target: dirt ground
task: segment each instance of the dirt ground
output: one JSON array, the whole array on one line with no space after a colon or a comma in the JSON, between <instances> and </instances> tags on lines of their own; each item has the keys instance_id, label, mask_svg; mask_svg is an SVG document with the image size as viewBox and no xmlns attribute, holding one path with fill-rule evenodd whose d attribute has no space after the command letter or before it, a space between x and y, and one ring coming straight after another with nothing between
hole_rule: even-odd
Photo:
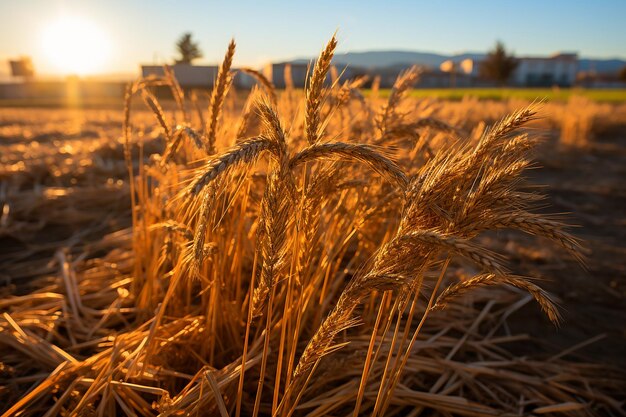
<instances>
[{"instance_id":1,"label":"dirt ground","mask_svg":"<svg viewBox=\"0 0 626 417\"><path fill-rule=\"evenodd\" d=\"M0 109L0 205L3 211L0 221L0 296L28 292L28 285L33 279L54 272L50 262L58 248L67 247L77 253L109 232L130 226L130 204L123 155L120 112L103 111ZM541 284L557 295L564 319L560 328L554 328L535 306L529 305L511 317L511 326L515 331L529 333L545 344L552 353L593 341L570 354L586 361L626 365L626 223L626 130L615 129L601 132L585 148L569 148L559 145L557 131L537 150L538 168L528 173L531 184L546 184L544 190L549 196L546 211L568 213L568 223L579 226L573 230L585 243L588 261L584 267L549 245L533 244L533 238L525 237L527 245L514 244L505 232L487 237L510 257L518 272L546 279ZM157 133L146 128L147 146L160 146ZM109 204L103 215L102 203ZM520 350L537 348L520 346Z\"/></svg>"},{"instance_id":2,"label":"dirt ground","mask_svg":"<svg viewBox=\"0 0 626 417\"><path fill-rule=\"evenodd\" d=\"M589 345L583 347L575 352L583 360L619 365L623 370L626 363L626 309L624 304L626 289L626 131L617 129L596 137L587 148L579 149L561 147L554 136L538 149L539 167L529 173L530 183L546 185L544 192L549 196L547 212L567 213L568 223L576 226L572 231L583 240L586 251L586 265L581 265L573 259L561 256L548 245L539 252L528 252L514 246L501 235L509 255L527 275L546 278L542 285L558 296L564 320L560 328L556 329L546 326L545 321L536 309L528 308L521 314L513 318L513 327L522 332L527 332L557 349L564 349L593 340Z\"/></svg>"}]
</instances>

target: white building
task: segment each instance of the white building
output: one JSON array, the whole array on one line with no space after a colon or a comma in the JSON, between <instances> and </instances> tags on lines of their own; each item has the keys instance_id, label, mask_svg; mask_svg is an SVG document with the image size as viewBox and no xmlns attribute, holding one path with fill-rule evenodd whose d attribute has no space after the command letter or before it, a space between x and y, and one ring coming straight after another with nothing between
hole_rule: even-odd
<instances>
[{"instance_id":1,"label":"white building","mask_svg":"<svg viewBox=\"0 0 626 417\"><path fill-rule=\"evenodd\" d=\"M511 78L510 83L517 86L542 87L560 86L567 87L574 85L578 70L578 57L576 53L558 53L548 57L521 57L517 59L518 65ZM471 59L466 59L460 62L446 61L439 66L442 71L449 72L453 70L458 73L466 74L473 77L480 77L480 66L481 62Z\"/></svg>"},{"instance_id":2,"label":"white building","mask_svg":"<svg viewBox=\"0 0 626 417\"><path fill-rule=\"evenodd\" d=\"M548 57L523 57L518 59L518 65L513 75L512 80L514 84L526 86L538 86L547 87L556 85L566 87L571 86L575 83L578 70L578 57L576 53L559 53Z\"/></svg>"}]
</instances>

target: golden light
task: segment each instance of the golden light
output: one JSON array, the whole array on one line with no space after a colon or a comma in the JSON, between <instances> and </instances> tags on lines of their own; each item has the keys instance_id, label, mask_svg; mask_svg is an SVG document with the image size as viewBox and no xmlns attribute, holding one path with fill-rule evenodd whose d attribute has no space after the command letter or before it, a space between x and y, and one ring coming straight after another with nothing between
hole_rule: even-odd
<instances>
[{"instance_id":1,"label":"golden light","mask_svg":"<svg viewBox=\"0 0 626 417\"><path fill-rule=\"evenodd\" d=\"M110 47L108 39L104 32L96 25L88 20L75 16L64 16L49 24L43 31L43 46L45 55L58 71L67 74L83 75L98 72L99 68L105 63L108 56Z\"/></svg>"}]
</instances>

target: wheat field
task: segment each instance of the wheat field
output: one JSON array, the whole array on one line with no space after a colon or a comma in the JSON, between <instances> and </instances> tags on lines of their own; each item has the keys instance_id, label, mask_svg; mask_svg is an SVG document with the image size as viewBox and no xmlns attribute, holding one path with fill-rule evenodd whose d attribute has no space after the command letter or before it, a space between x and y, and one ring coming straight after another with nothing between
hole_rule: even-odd
<instances>
[{"instance_id":1,"label":"wheat field","mask_svg":"<svg viewBox=\"0 0 626 417\"><path fill-rule=\"evenodd\" d=\"M312 67L304 93L289 86L280 92L259 72L247 70L259 83L243 99L231 90L236 43L229 44L210 97L182 90L169 70L164 77L141 78L127 88L124 114L91 113L91 124L106 126L119 120L123 125L120 137L88 142L61 124L65 143L3 155L2 236L25 236L22 250L2 256L3 275L28 281L28 285L3 290L0 301L0 410L7 416L213 415L220 416L373 416L624 415L621 370L567 357L567 350L533 358L515 348L530 342L528 335L511 332L508 319L531 302L546 317L538 325L556 333L562 310L538 277L528 276L491 237L511 230L521 246L527 233L553 245L559 256L584 268L589 250L562 213L549 214L549 201L526 176L541 138L537 124L546 113L561 127L561 147L585 148L595 121L614 111L576 99L558 108L551 103L509 103L492 114L480 103L469 99L454 107L408 97L420 71L414 67L400 75L387 98L380 98L375 88L366 96L359 91L365 79L343 81L331 62L337 42L333 36ZM63 244L32 239L42 223L55 224ZM585 104L586 116L571 118L571 108ZM160 99L165 87L175 104Z\"/></svg>"}]
</instances>

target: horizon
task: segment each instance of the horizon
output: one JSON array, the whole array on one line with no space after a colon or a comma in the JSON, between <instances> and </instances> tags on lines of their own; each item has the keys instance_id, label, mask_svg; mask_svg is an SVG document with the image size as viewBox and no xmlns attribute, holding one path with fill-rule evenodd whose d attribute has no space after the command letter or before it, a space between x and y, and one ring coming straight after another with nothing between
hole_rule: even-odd
<instances>
[{"instance_id":1,"label":"horizon","mask_svg":"<svg viewBox=\"0 0 626 417\"><path fill-rule=\"evenodd\" d=\"M79 74L41 73L36 71L38 80L53 80L64 79L68 77L78 77L85 80L106 80L106 79L127 81L138 76L142 65L173 65L175 62L150 63L152 62L137 62L136 67L136 71L86 74ZM475 55L486 54L490 51L480 51L472 50L449 53L434 51L399 49L372 49L368 50L337 51L336 56L347 54L390 53L410 53L429 54L452 58L462 55ZM313 55L307 57L302 55L278 60L268 60L256 68L261 68L264 64L271 63L292 62L306 60L313 60L317 57ZM613 60L626 61L626 57L616 56L602 57L584 56L579 54L579 59L585 59L603 61L609 61ZM20 58L18 57L7 57L0 58L0 62L4 61L6 69L0 66L0 79L8 77L11 74L8 70L10 59ZM517 58L540 56L549 56L558 53L577 53L577 51L557 50L545 55L533 54L516 55ZM220 60L208 61L199 59L193 65L202 66L216 66L220 64ZM357 64L352 67L359 67Z\"/></svg>"},{"instance_id":2,"label":"horizon","mask_svg":"<svg viewBox=\"0 0 626 417\"><path fill-rule=\"evenodd\" d=\"M521 11L489 0L469 4L456 0L443 4L415 3L404 0L382 5L350 1L335 5L327 0L319 1L314 8L305 8L306 3L295 2L286 5L273 1L259 5L247 0L232 4L204 4L190 0L173 3L164 0L123 2L116 0L103 4L93 1L60 0L54 1L33 0L26 3L0 5L0 14L6 18L0 28L0 59L4 61L22 56L31 56L38 76L62 76L71 75L98 76L136 74L141 64L171 64L176 55L175 42L185 32L191 32L205 55L193 63L204 65L220 62L231 36L238 44L234 65L258 67L264 63L314 58L328 38L337 30L339 39L338 54L384 51L393 52L417 52L450 55L465 53L486 53L500 39L515 56L546 55L561 51L577 52L580 57L595 59L626 59L626 31L619 16L626 15L626 3L606 0L597 4L542 3L537 0L530 0ZM270 31L255 23L279 15ZM68 38L75 48L89 55L78 58L70 48L61 49ZM370 29L379 24L379 31Z\"/></svg>"}]
</instances>

